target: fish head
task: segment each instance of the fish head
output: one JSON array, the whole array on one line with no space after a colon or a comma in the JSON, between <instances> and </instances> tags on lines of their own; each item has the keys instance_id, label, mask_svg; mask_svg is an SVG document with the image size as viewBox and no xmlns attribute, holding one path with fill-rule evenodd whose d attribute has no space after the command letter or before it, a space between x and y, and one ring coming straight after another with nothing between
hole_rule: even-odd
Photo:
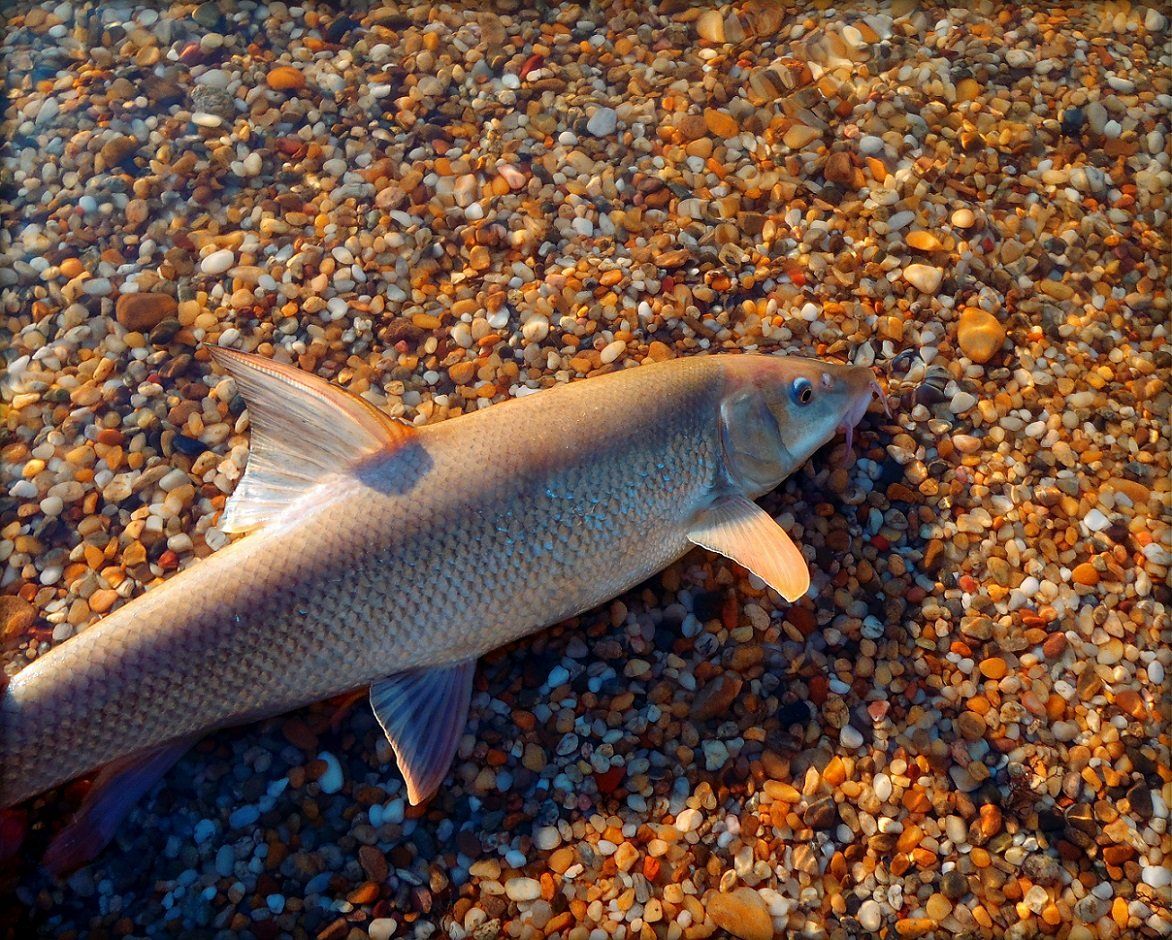
<instances>
[{"instance_id":1,"label":"fish head","mask_svg":"<svg viewBox=\"0 0 1172 940\"><path fill-rule=\"evenodd\" d=\"M727 385L720 410L726 469L732 482L748 494L761 495L785 479L840 430L845 430L849 447L852 433L875 395L884 395L869 367L842 365L812 359L788 356L745 356L732 358L726 375Z\"/></svg>"}]
</instances>

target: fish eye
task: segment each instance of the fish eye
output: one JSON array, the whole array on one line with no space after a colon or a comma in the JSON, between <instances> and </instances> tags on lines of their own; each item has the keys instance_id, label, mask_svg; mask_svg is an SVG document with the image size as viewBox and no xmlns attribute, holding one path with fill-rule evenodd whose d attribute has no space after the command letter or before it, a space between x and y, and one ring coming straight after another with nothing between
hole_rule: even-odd
<instances>
[{"instance_id":1,"label":"fish eye","mask_svg":"<svg viewBox=\"0 0 1172 940\"><path fill-rule=\"evenodd\" d=\"M813 396L813 387L811 382L805 377L800 377L793 380L790 389L790 396L794 403L801 405L805 405L809 403Z\"/></svg>"}]
</instances>

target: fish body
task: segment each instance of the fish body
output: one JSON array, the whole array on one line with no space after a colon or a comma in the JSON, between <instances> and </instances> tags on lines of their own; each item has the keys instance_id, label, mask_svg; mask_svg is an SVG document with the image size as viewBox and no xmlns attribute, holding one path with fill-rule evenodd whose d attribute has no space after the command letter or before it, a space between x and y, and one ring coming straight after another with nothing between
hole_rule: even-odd
<instances>
[{"instance_id":1,"label":"fish body","mask_svg":"<svg viewBox=\"0 0 1172 940\"><path fill-rule=\"evenodd\" d=\"M799 552L768 516L749 501L779 483L840 427L856 423L872 397L869 371L806 360L756 356L706 356L634 368L535 394L419 430L398 424L320 379L245 354L216 351L245 394L254 433L249 469L225 512L225 529L251 533L151 589L16 674L0 701L0 805L7 806L108 763L367 685L379 720L391 738L415 802L442 782L464 724L476 656L599 604L653 575L699 543L734 557L786 593L802 593L809 580Z\"/></svg>"}]
</instances>

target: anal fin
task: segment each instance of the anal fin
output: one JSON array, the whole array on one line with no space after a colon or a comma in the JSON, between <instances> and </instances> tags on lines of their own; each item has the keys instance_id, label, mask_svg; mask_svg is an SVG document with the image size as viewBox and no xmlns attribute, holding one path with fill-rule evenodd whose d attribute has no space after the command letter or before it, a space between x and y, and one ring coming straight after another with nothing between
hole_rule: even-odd
<instances>
[{"instance_id":1,"label":"anal fin","mask_svg":"<svg viewBox=\"0 0 1172 940\"><path fill-rule=\"evenodd\" d=\"M724 497L701 514L688 534L689 541L729 558L746 568L792 603L806 593L810 584L809 570L801 551L788 535L765 511L743 496Z\"/></svg>"},{"instance_id":2,"label":"anal fin","mask_svg":"<svg viewBox=\"0 0 1172 940\"><path fill-rule=\"evenodd\" d=\"M370 687L370 701L376 717L390 742L407 786L408 801L413 805L423 802L437 790L447 774L466 725L476 660L466 660L452 665L406 671L376 682Z\"/></svg>"}]
</instances>

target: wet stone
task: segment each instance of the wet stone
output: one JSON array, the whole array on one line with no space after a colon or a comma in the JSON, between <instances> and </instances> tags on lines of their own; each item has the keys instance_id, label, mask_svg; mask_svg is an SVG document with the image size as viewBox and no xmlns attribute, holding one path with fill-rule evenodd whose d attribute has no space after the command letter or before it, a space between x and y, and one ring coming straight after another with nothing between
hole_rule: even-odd
<instances>
[{"instance_id":1,"label":"wet stone","mask_svg":"<svg viewBox=\"0 0 1172 940\"><path fill-rule=\"evenodd\" d=\"M222 89L205 85L197 85L191 90L190 95L192 110L217 116L226 121L230 121L234 119L236 112L233 96Z\"/></svg>"},{"instance_id":2,"label":"wet stone","mask_svg":"<svg viewBox=\"0 0 1172 940\"><path fill-rule=\"evenodd\" d=\"M803 822L811 828L817 830L828 830L834 827L838 821L838 809L832 797L825 797L811 803L802 814Z\"/></svg>"}]
</instances>

